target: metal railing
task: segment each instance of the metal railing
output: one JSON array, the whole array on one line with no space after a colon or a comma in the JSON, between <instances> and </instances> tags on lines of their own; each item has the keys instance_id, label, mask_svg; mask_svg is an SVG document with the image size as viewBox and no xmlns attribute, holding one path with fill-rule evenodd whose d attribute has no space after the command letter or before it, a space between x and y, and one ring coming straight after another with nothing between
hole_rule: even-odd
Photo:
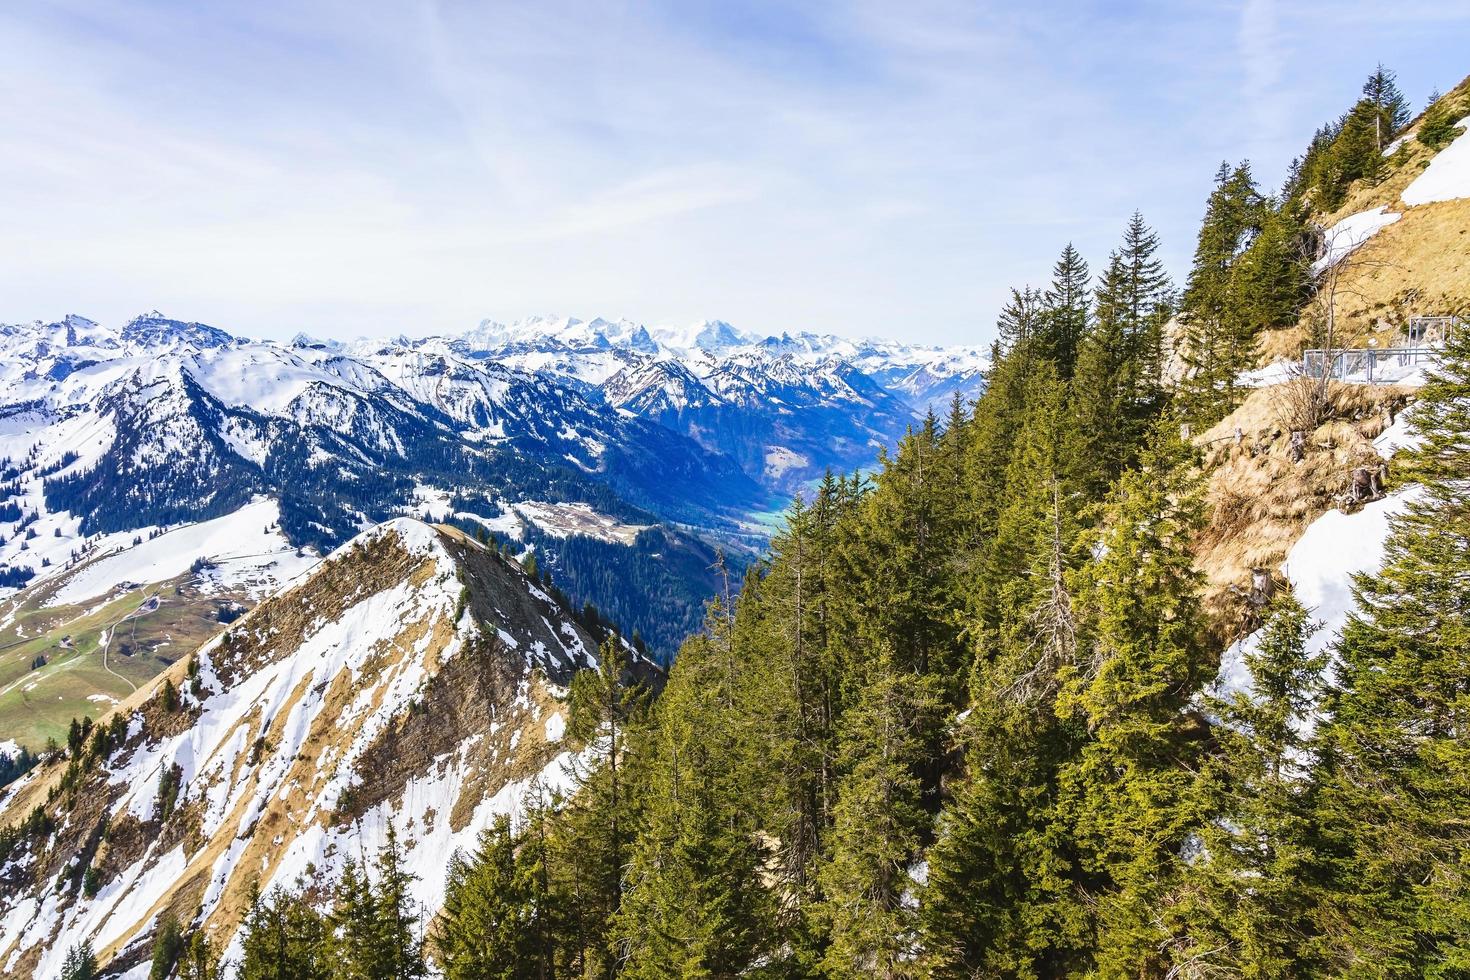
<instances>
[{"instance_id":1,"label":"metal railing","mask_svg":"<svg viewBox=\"0 0 1470 980\"><path fill-rule=\"evenodd\" d=\"M1460 317L1446 315L1442 316L1415 316L1410 318L1405 333L1408 347L1430 346L1443 344L1450 330L1462 322Z\"/></svg>"},{"instance_id":2,"label":"metal railing","mask_svg":"<svg viewBox=\"0 0 1470 980\"><path fill-rule=\"evenodd\" d=\"M1401 381L1422 367L1436 362L1440 352L1437 348L1422 347L1380 348L1334 350L1329 356L1324 350L1306 350L1303 356L1303 372L1307 377L1318 378L1326 376L1343 381L1370 384L1392 384Z\"/></svg>"}]
</instances>

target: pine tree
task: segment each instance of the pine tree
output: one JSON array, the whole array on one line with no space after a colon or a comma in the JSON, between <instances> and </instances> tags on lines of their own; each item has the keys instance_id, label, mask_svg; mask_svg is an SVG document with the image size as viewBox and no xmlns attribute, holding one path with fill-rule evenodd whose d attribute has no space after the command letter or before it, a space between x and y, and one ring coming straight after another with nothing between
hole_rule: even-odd
<instances>
[{"instance_id":1,"label":"pine tree","mask_svg":"<svg viewBox=\"0 0 1470 980\"><path fill-rule=\"evenodd\" d=\"M918 774L925 761L929 729L941 703L931 679L896 667L890 658L880 653L871 665L860 697L843 719L841 765L828 858L819 871L830 943L823 961L827 971L840 976L896 977L905 975L916 948L916 914L910 896L917 887L909 872L930 822L922 801L923 784Z\"/></svg>"},{"instance_id":2,"label":"pine tree","mask_svg":"<svg viewBox=\"0 0 1470 980\"><path fill-rule=\"evenodd\" d=\"M1256 644L1243 652L1251 687L1227 700L1214 700L1210 708L1221 720L1214 733L1221 749L1204 770L1214 798L1211 806L1214 816L1202 830L1202 856L1192 864L1189 875L1197 884L1199 909L1190 929L1194 952L1244 977L1302 976L1318 973L1321 965L1310 960L1312 934L1309 925L1314 883L1309 773L1312 759L1308 727L1320 702L1327 654L1313 651L1308 643L1317 626L1309 622L1307 611L1288 591L1274 598Z\"/></svg>"},{"instance_id":3,"label":"pine tree","mask_svg":"<svg viewBox=\"0 0 1470 980\"><path fill-rule=\"evenodd\" d=\"M501 815L480 837L478 848L471 858L455 854L448 869L445 899L435 938L438 965L447 980L528 980L553 976L554 965L540 920L546 913L550 899L541 868L534 863L535 853L517 853L521 843L512 832L509 818Z\"/></svg>"},{"instance_id":4,"label":"pine tree","mask_svg":"<svg viewBox=\"0 0 1470 980\"><path fill-rule=\"evenodd\" d=\"M375 864L377 883L372 896L377 922L380 976L388 980L415 980L426 975L422 941L416 929L419 919L410 891L415 875L405 868L396 830L390 821L387 827L384 845L380 848Z\"/></svg>"},{"instance_id":5,"label":"pine tree","mask_svg":"<svg viewBox=\"0 0 1470 980\"><path fill-rule=\"evenodd\" d=\"M728 669L727 651L707 634L686 642L658 705L647 778L648 811L631 860L628 891L618 916L616 935L625 962L624 977L738 976L778 948L773 908L759 877L764 860L754 816L766 809L753 798L740 741L750 735L739 728L734 681Z\"/></svg>"},{"instance_id":6,"label":"pine tree","mask_svg":"<svg viewBox=\"0 0 1470 980\"><path fill-rule=\"evenodd\" d=\"M1322 829L1330 887L1318 919L1334 971L1369 976L1406 975L1454 976L1470 970L1470 840L1464 829L1465 801L1470 798L1470 703L1465 683L1470 674L1470 626L1464 590L1470 564L1470 338L1460 330L1447 341L1440 366L1422 390L1410 425L1422 441L1394 459L1404 479L1421 482L1423 490L1392 518L1381 571L1357 580L1358 609L1341 633L1337 678L1327 700L1328 719L1321 730L1318 822Z\"/></svg>"},{"instance_id":7,"label":"pine tree","mask_svg":"<svg viewBox=\"0 0 1470 980\"><path fill-rule=\"evenodd\" d=\"M1176 900L1184 863L1181 852L1201 823L1197 778L1190 764L1204 727L1189 705L1215 667L1204 643L1198 579L1189 546L1201 520L1200 492L1189 449L1169 424L1161 423L1137 470L1124 474L1111 496L1103 526L1088 549L1097 556L1080 572L1080 650L1076 666L1063 666L1058 712L1085 725L1091 739L1060 774L1061 805L1072 825L1081 870L1091 877L1086 890L1096 897L1096 968L1101 975L1152 975L1165 969L1180 926L1166 912Z\"/></svg>"},{"instance_id":8,"label":"pine tree","mask_svg":"<svg viewBox=\"0 0 1470 980\"><path fill-rule=\"evenodd\" d=\"M1263 203L1246 162L1232 170L1223 162L1216 176L1216 187L1210 196L1195 251L1194 262L1181 303L1182 334L1181 355L1188 372L1181 386L1180 402L1187 421L1202 426L1213 424L1233 407L1237 397L1239 373L1252 364L1255 340L1252 322L1245 313L1236 272L1238 260L1253 243L1262 223Z\"/></svg>"},{"instance_id":9,"label":"pine tree","mask_svg":"<svg viewBox=\"0 0 1470 980\"><path fill-rule=\"evenodd\" d=\"M164 917L154 944L149 975L150 980L165 980L172 975L174 967L180 955L184 950L184 940L177 918L171 913L167 913Z\"/></svg>"},{"instance_id":10,"label":"pine tree","mask_svg":"<svg viewBox=\"0 0 1470 980\"><path fill-rule=\"evenodd\" d=\"M1011 497L997 533L999 552L1009 555L1007 576L994 585L999 619L993 630L983 630L971 683L972 696L963 732L966 766L953 799L939 817L937 841L928 853L929 873L920 908L927 970L938 977L987 975L1046 976L1080 972L1086 963L1087 917L1080 901L1065 840L1066 833L1055 812L1058 767L1074 754L1081 728L1055 711L1060 670L1076 661L1076 624L1069 578L1078 561L1074 493L1068 489L1069 444L1074 434L1062 409L1060 384L1043 376L1034 379L1030 426L1022 433L1006 488Z\"/></svg>"},{"instance_id":11,"label":"pine tree","mask_svg":"<svg viewBox=\"0 0 1470 980\"><path fill-rule=\"evenodd\" d=\"M219 962L220 956L203 932L196 932L190 937L179 963L178 972L179 980L223 980Z\"/></svg>"},{"instance_id":12,"label":"pine tree","mask_svg":"<svg viewBox=\"0 0 1470 980\"><path fill-rule=\"evenodd\" d=\"M236 980L330 980L333 973L327 947L328 932L322 917L303 898L275 888L267 897L252 890L250 906L242 926L242 958Z\"/></svg>"},{"instance_id":13,"label":"pine tree","mask_svg":"<svg viewBox=\"0 0 1470 980\"><path fill-rule=\"evenodd\" d=\"M1090 275L1087 264L1072 244L1068 242L1053 268L1052 283L1044 294L1036 338L1038 355L1054 362L1062 378L1070 378L1075 367L1080 345L1089 325L1090 307L1089 287Z\"/></svg>"},{"instance_id":14,"label":"pine tree","mask_svg":"<svg viewBox=\"0 0 1470 980\"><path fill-rule=\"evenodd\" d=\"M97 963L90 940L85 940L81 943L73 946L68 951L63 963L60 980L96 980L98 973Z\"/></svg>"},{"instance_id":15,"label":"pine tree","mask_svg":"<svg viewBox=\"0 0 1470 980\"><path fill-rule=\"evenodd\" d=\"M1152 422L1163 405L1162 360L1162 329L1171 311L1170 283L1156 254L1159 246L1156 234L1148 227L1139 213L1132 215L1121 248L1113 253L1095 293L1095 323L1081 343L1074 387L1078 427L1088 440L1088 456L1094 471L1090 491L1100 493L1117 475L1134 463Z\"/></svg>"},{"instance_id":16,"label":"pine tree","mask_svg":"<svg viewBox=\"0 0 1470 980\"><path fill-rule=\"evenodd\" d=\"M1374 108L1375 130L1375 147L1380 155L1399 130L1409 122L1410 112L1407 101L1398 88L1396 74L1380 62L1364 84L1362 91L1364 98Z\"/></svg>"},{"instance_id":17,"label":"pine tree","mask_svg":"<svg viewBox=\"0 0 1470 980\"><path fill-rule=\"evenodd\" d=\"M1042 325L1044 305L1043 295L1041 291L1028 286L1019 290L1012 287L1010 298L999 315L997 325L1000 349L1000 353L1005 354L1027 347L1044 330Z\"/></svg>"}]
</instances>

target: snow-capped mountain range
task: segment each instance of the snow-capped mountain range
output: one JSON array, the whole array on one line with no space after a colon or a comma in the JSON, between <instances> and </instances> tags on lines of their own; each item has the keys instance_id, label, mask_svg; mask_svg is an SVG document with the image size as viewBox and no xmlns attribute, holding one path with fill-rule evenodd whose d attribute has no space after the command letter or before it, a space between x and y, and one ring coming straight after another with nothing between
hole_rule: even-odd
<instances>
[{"instance_id":1,"label":"snow-capped mountain range","mask_svg":"<svg viewBox=\"0 0 1470 980\"><path fill-rule=\"evenodd\" d=\"M977 353L804 335L757 339L716 321L682 331L653 330L625 321L540 318L506 326L487 322L462 335L339 343L299 337L288 343L248 340L213 326L171 319L154 312L114 328L74 315L53 323L0 325L0 588L11 589L63 572L144 532L226 517L264 498L275 502L280 532L289 546L327 553L364 528L401 514L451 520L535 547L555 567L570 538L589 535L652 555L667 555L666 541L644 536L702 534L758 545L764 527L755 522L825 470L862 467L918 420L930 397L978 393L984 363Z\"/></svg>"}]
</instances>

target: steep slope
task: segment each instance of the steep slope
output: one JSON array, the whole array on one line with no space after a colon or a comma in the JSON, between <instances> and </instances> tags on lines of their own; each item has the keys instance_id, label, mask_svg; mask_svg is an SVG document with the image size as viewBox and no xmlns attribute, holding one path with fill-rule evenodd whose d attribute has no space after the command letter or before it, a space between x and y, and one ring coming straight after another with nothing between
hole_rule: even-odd
<instances>
[{"instance_id":1,"label":"steep slope","mask_svg":"<svg viewBox=\"0 0 1470 980\"><path fill-rule=\"evenodd\" d=\"M1339 347L1393 346L1401 342L1410 317L1470 314L1470 131L1470 81L1469 77L1441 98L1440 105L1459 121L1458 135L1438 149L1419 140L1425 117L1416 118L1384 151L1382 174L1355 182L1343 204L1333 212L1314 215L1322 233L1324 251L1312 269L1320 281L1326 269L1335 268L1335 281L1330 283ZM1310 333L1311 318L1324 315L1325 307L1307 310L1300 322L1287 329L1269 331L1261 340L1264 361L1296 357Z\"/></svg>"},{"instance_id":2,"label":"steep slope","mask_svg":"<svg viewBox=\"0 0 1470 980\"><path fill-rule=\"evenodd\" d=\"M577 668L594 665L598 641L513 564L454 530L399 518L359 536L301 581L273 597L118 707L71 760L57 760L35 771L4 793L0 824L16 825L35 812L29 831L10 838L0 895L0 964L5 976L53 976L68 947L88 937L114 972L144 963L150 934L166 911L206 929L220 946L228 946L253 885L325 885L347 855L377 847L391 823L408 843L408 862L419 877L413 897L431 911L440 903L445 863L455 847L468 846L497 813L509 812L533 781L558 786L569 751L557 691Z\"/></svg>"}]
</instances>

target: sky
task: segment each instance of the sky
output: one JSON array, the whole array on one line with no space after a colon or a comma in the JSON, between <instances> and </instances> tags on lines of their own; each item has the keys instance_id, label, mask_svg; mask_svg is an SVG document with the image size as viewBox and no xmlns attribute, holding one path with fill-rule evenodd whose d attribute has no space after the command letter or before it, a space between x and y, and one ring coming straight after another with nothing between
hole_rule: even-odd
<instances>
[{"instance_id":1,"label":"sky","mask_svg":"<svg viewBox=\"0 0 1470 980\"><path fill-rule=\"evenodd\" d=\"M1099 270L1135 208L1160 232L1169 269L1183 277L1212 177L1221 160L1250 159L1264 184L1277 185L1316 127L1347 108L1377 61L1391 66L1414 106L1470 73L1470 4L1462 0L1058 2L611 0L510 3L457 0L7 0L0 16L0 321L53 320L74 312L114 325L148 309L264 337L426 335L541 314L624 317L657 326L720 318L757 333L806 330L947 344L987 344L1009 287L1042 281L1068 240Z\"/></svg>"}]
</instances>

